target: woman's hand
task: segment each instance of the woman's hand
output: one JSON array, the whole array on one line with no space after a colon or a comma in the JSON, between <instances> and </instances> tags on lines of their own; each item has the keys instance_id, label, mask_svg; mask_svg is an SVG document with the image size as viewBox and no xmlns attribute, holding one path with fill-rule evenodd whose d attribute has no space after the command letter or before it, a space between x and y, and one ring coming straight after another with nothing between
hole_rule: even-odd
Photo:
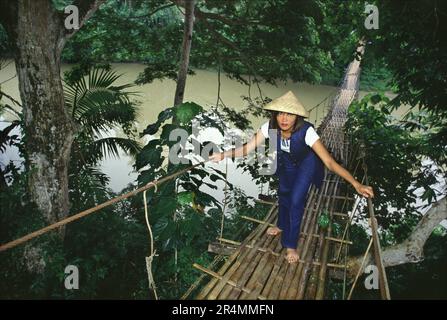
<instances>
[{"instance_id":1,"label":"woman's hand","mask_svg":"<svg viewBox=\"0 0 447 320\"><path fill-rule=\"evenodd\" d=\"M360 184L361 183L357 183L353 185L355 186L354 187L358 193L367 198L372 198L374 197L374 193L372 187Z\"/></svg>"},{"instance_id":2,"label":"woman's hand","mask_svg":"<svg viewBox=\"0 0 447 320\"><path fill-rule=\"evenodd\" d=\"M209 160L213 162L217 163L222 160L224 159L224 153L222 152L218 152L220 153L213 153L210 157L209 155Z\"/></svg>"}]
</instances>

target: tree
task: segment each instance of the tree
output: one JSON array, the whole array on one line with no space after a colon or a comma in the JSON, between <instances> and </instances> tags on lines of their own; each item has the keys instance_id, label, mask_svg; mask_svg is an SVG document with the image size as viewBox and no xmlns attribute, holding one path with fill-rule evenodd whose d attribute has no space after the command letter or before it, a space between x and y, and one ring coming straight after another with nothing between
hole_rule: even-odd
<instances>
[{"instance_id":1,"label":"tree","mask_svg":"<svg viewBox=\"0 0 447 320\"><path fill-rule=\"evenodd\" d=\"M194 21L194 14L195 0L185 0L185 14L184 33L182 47L182 53L177 80L176 92L175 93L174 106L180 105L183 101L184 94L186 82L187 73L189 65L190 54L192 38Z\"/></svg>"},{"instance_id":2,"label":"tree","mask_svg":"<svg viewBox=\"0 0 447 320\"><path fill-rule=\"evenodd\" d=\"M66 217L69 212L68 179L68 168L71 146L76 128L69 112L65 105L60 73L60 64L61 54L67 40L76 33L77 29L66 29L64 23L67 15L55 9L51 0L6 0L0 2L0 22L6 31L13 51L19 82L19 88L23 106L24 122L24 136L27 155L27 165L30 169L29 186L30 195L47 222L52 223ZM79 9L79 26L81 27L99 7L103 0L77 0L72 3Z\"/></svg>"},{"instance_id":3,"label":"tree","mask_svg":"<svg viewBox=\"0 0 447 320\"><path fill-rule=\"evenodd\" d=\"M194 44L191 50L190 64L199 68L215 68L224 71L231 77L249 85L259 81L274 83L289 79L296 81L320 82L324 74L333 71L334 60L343 60L342 65L351 60L352 45L357 41L355 34L350 36L352 29L348 23L340 27L334 25L339 21L349 21L351 17L360 14L359 5L334 5L319 1L276 0L267 2L259 1L217 1L196 1L194 9ZM145 62L149 66L139 79L140 83L153 81L155 73L159 78L167 77L175 79L178 55L172 48L177 49L180 38L181 30L174 20L172 27L154 30L163 43L156 41L157 45ZM162 12L174 10L168 6L159 4ZM171 1L179 6L185 7L186 1ZM337 41L341 49L334 49L329 46ZM337 19L331 17L333 8L337 8ZM154 11L149 11L145 16L149 19ZM141 20L145 14L138 15ZM336 69L342 72L342 67ZM171 61L166 61L168 56Z\"/></svg>"},{"instance_id":4,"label":"tree","mask_svg":"<svg viewBox=\"0 0 447 320\"><path fill-rule=\"evenodd\" d=\"M445 2L433 0L415 1L375 1L380 13L379 30L369 30L358 26L359 34L366 39L367 49L362 60L362 65L371 65L379 61L383 63L391 75L388 85L396 89L397 96L390 101L378 95L373 96L359 103L353 103L351 116L358 118L347 125L356 134L360 134L366 145L368 169L372 182L381 192L375 201L375 210L379 211L379 224L392 234L393 241L383 250L384 264L390 266L422 261L423 257L423 247L433 230L446 216L446 190L437 190L433 187L439 177L445 181L447 160L447 89L447 41L444 35L447 28L446 18L447 6ZM413 191L418 188L424 190L420 199L433 206L424 216L411 209L416 200ZM412 108L400 122L391 123L387 119L391 111L402 105L408 105ZM369 103L385 102L376 111L365 106ZM353 257L350 262L355 272L359 267L359 257ZM422 165L423 158L433 160L433 165L428 168ZM386 212L386 204L390 204L400 210L393 212Z\"/></svg>"}]
</instances>

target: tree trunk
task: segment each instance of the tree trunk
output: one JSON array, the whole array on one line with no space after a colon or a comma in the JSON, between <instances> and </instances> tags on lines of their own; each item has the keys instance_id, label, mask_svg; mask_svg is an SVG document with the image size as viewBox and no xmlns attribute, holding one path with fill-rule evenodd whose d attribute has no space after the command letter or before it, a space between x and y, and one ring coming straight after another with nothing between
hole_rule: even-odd
<instances>
[{"instance_id":1,"label":"tree trunk","mask_svg":"<svg viewBox=\"0 0 447 320\"><path fill-rule=\"evenodd\" d=\"M18 26L19 34L16 40L17 49L16 54L16 65L24 114L25 144L31 171L29 182L31 197L44 216L47 222L53 223L66 217L69 211L68 184L68 176L67 172L71 147L75 130L70 116L65 106L60 74L60 51L58 47L59 24L52 14L51 3L39 1L30 1L26 4L22 1L19 5L19 13Z\"/></svg>"},{"instance_id":2,"label":"tree trunk","mask_svg":"<svg viewBox=\"0 0 447 320\"><path fill-rule=\"evenodd\" d=\"M184 0L185 13L184 34L182 46L182 53L179 71L178 75L175 95L174 106L180 105L183 101L186 82L187 73L189 65L189 61L193 30L194 20L194 12L195 0Z\"/></svg>"},{"instance_id":3,"label":"tree trunk","mask_svg":"<svg viewBox=\"0 0 447 320\"><path fill-rule=\"evenodd\" d=\"M67 39L78 30L66 30L64 23L66 16L64 12L59 12L54 9L51 0L2 0L0 4L0 21L7 32L13 48L24 115L24 138L27 155L27 163L30 169L29 184L30 195L48 223L53 223L67 216L69 212L68 181L68 167L71 145L74 138L75 128L70 115L65 106L60 73L60 61L61 53ZM73 2L79 10L79 27L85 22L98 7L101 1L86 0L82 1L78 0Z\"/></svg>"},{"instance_id":4,"label":"tree trunk","mask_svg":"<svg viewBox=\"0 0 447 320\"><path fill-rule=\"evenodd\" d=\"M177 5L185 8L184 35L183 33L182 52L181 59L178 72L176 88L174 102L174 107L179 105L183 103L184 93L185 90L187 73L189 65L189 61L192 38L194 19L194 14L195 0L173 0ZM178 125L178 121L175 112L172 120L172 124ZM168 172L171 172L172 164L169 160L168 165Z\"/></svg>"}]
</instances>

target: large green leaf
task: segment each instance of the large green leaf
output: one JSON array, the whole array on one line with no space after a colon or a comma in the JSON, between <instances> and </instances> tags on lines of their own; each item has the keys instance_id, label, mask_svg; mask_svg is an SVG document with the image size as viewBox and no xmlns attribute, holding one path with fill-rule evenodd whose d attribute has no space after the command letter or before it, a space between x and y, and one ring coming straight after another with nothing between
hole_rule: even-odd
<instances>
[{"instance_id":1,"label":"large green leaf","mask_svg":"<svg viewBox=\"0 0 447 320\"><path fill-rule=\"evenodd\" d=\"M205 206L209 206L213 205L220 206L220 203L212 196L199 190L195 191L196 197L195 199L196 203L201 205L205 207Z\"/></svg>"},{"instance_id":2,"label":"large green leaf","mask_svg":"<svg viewBox=\"0 0 447 320\"><path fill-rule=\"evenodd\" d=\"M217 180L221 180L225 182L225 179L224 178L219 176L215 174L212 174L209 176L211 181L216 182Z\"/></svg>"},{"instance_id":3,"label":"large green leaf","mask_svg":"<svg viewBox=\"0 0 447 320\"><path fill-rule=\"evenodd\" d=\"M172 131L179 128L179 127L173 124L165 124L162 129L162 134L161 132L160 138L164 144L166 144L169 146L171 146L179 142L180 142L181 138L177 138L177 140L171 141L170 142L169 137Z\"/></svg>"},{"instance_id":4,"label":"large green leaf","mask_svg":"<svg viewBox=\"0 0 447 320\"><path fill-rule=\"evenodd\" d=\"M138 170L147 165L150 165L151 168L157 168L163 163L162 150L159 146L159 139L154 139L149 142L146 146L144 146L140 153L137 155L136 160L135 166L137 170Z\"/></svg>"},{"instance_id":5,"label":"large green leaf","mask_svg":"<svg viewBox=\"0 0 447 320\"><path fill-rule=\"evenodd\" d=\"M201 168L195 168L190 171L190 173L193 175L199 175L201 179L204 179L208 174L209 173L205 170Z\"/></svg>"},{"instance_id":6,"label":"large green leaf","mask_svg":"<svg viewBox=\"0 0 447 320\"><path fill-rule=\"evenodd\" d=\"M154 206L153 211L157 216L172 216L177 207L177 204L175 196L170 195L172 196L162 196L157 199L158 203ZM159 194L155 193L156 196L159 196Z\"/></svg>"},{"instance_id":7,"label":"large green leaf","mask_svg":"<svg viewBox=\"0 0 447 320\"><path fill-rule=\"evenodd\" d=\"M200 105L199 105L193 102L187 102L180 105L175 108L175 114L178 121L182 124L187 124L197 115L204 110L203 109Z\"/></svg>"},{"instance_id":8,"label":"large green leaf","mask_svg":"<svg viewBox=\"0 0 447 320\"><path fill-rule=\"evenodd\" d=\"M198 213L192 212L188 212L184 220L182 221L181 226L181 232L182 238L186 240L186 244L187 244L191 243L194 239L195 238L201 235L203 231L203 228L200 214Z\"/></svg>"},{"instance_id":9,"label":"large green leaf","mask_svg":"<svg viewBox=\"0 0 447 320\"><path fill-rule=\"evenodd\" d=\"M177 202L181 205L190 205L193 201L194 197L194 193L192 192L181 192L177 194Z\"/></svg>"},{"instance_id":10,"label":"large green leaf","mask_svg":"<svg viewBox=\"0 0 447 320\"><path fill-rule=\"evenodd\" d=\"M89 149L92 154L96 154L98 153L104 156L114 157L118 158L119 154L118 147L122 149L125 152L131 155L136 155L140 152L141 148L137 141L130 139L126 138L114 137L107 137L109 138L104 138L94 141L89 147Z\"/></svg>"}]
</instances>

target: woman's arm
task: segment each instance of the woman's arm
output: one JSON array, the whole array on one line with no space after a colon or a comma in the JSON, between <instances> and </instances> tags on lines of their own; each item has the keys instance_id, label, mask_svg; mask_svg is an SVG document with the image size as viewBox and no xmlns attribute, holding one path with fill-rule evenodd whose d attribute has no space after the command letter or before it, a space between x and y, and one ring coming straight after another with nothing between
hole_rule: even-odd
<instances>
[{"instance_id":1,"label":"woman's arm","mask_svg":"<svg viewBox=\"0 0 447 320\"><path fill-rule=\"evenodd\" d=\"M238 148L225 151L226 152L214 153L208 159L214 162L217 162L224 159L226 157L240 157L245 156L255 149L258 146L265 140L264 136L261 131L259 129L249 142Z\"/></svg>"},{"instance_id":2,"label":"woman's arm","mask_svg":"<svg viewBox=\"0 0 447 320\"><path fill-rule=\"evenodd\" d=\"M336 162L327 150L324 145L319 139L312 146L312 148L315 152L321 159L327 168L341 177L351 184L356 190L360 194L366 197L374 197L374 193L372 187L363 185L356 180L348 171Z\"/></svg>"}]
</instances>

